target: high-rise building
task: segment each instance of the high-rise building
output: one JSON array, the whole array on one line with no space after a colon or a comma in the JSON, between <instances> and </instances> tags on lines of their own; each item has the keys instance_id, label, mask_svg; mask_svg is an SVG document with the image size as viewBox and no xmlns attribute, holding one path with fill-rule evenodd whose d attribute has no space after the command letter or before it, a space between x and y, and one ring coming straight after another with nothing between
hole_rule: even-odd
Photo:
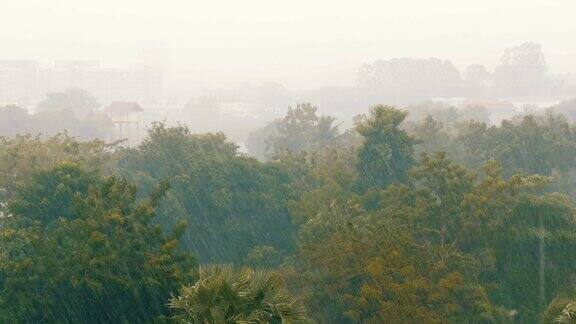
<instances>
[{"instance_id":1,"label":"high-rise building","mask_svg":"<svg viewBox=\"0 0 576 324\"><path fill-rule=\"evenodd\" d=\"M30 102L38 97L38 90L37 73L38 69L36 61L26 60L0 60L0 104L16 104L22 107L28 106Z\"/></svg>"},{"instance_id":2,"label":"high-rise building","mask_svg":"<svg viewBox=\"0 0 576 324\"><path fill-rule=\"evenodd\" d=\"M56 92L62 92L70 88L80 88L89 92L101 102L120 101L148 101L161 98L163 90L162 68L140 64L125 68L114 68L102 67L99 61L91 60L70 60L56 61L52 67L39 67L35 61L23 60L0 60L0 105L15 104L27 108L34 105L49 93Z\"/></svg>"},{"instance_id":3,"label":"high-rise building","mask_svg":"<svg viewBox=\"0 0 576 324\"><path fill-rule=\"evenodd\" d=\"M162 73L160 69L139 65L127 68L105 68L101 67L98 61L57 61L53 68L43 69L40 73L43 93L57 92L64 91L69 88L74 87L81 88L87 91L103 102L123 100L144 101L161 98L162 94Z\"/></svg>"}]
</instances>

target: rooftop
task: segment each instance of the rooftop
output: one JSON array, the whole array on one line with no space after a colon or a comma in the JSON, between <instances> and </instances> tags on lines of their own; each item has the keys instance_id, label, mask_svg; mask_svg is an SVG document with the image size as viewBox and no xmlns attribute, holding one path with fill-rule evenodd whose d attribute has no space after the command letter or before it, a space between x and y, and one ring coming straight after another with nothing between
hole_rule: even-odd
<instances>
[{"instance_id":1,"label":"rooftop","mask_svg":"<svg viewBox=\"0 0 576 324\"><path fill-rule=\"evenodd\" d=\"M143 111L143 110L138 103L134 102L122 101L115 101L117 102L113 102L104 109L105 112L110 113L121 113L138 112Z\"/></svg>"}]
</instances>

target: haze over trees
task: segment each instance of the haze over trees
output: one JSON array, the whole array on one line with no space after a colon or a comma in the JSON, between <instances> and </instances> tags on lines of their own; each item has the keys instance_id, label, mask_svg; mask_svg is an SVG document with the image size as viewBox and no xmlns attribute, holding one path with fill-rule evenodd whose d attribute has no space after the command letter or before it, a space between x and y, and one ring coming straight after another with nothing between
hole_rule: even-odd
<instances>
[{"instance_id":1,"label":"haze over trees","mask_svg":"<svg viewBox=\"0 0 576 324\"><path fill-rule=\"evenodd\" d=\"M96 139L106 140L112 131L113 125L110 119L103 113L96 109L100 107L95 98L84 90L72 88L64 92L48 94L44 100L38 104L36 114L29 114L26 110L14 105L0 107L0 136L10 136L30 134L35 135L39 134L48 136L66 132L71 135L85 140Z\"/></svg>"},{"instance_id":2,"label":"haze over trees","mask_svg":"<svg viewBox=\"0 0 576 324\"><path fill-rule=\"evenodd\" d=\"M234 1L0 0L0 275L0 324L141 324L539 324L576 323L576 41L576 0L391 1Z\"/></svg>"},{"instance_id":3,"label":"haze over trees","mask_svg":"<svg viewBox=\"0 0 576 324\"><path fill-rule=\"evenodd\" d=\"M162 224L169 227L184 221L188 224L181 240L203 261L236 262L245 258L252 248L262 245L270 245L281 251L287 252L293 249L294 238L286 202L297 192L291 183L295 181L292 172L275 164L263 164L237 152L237 146L227 140L222 133L199 135L191 133L186 126L172 127L157 123L149 132L148 138L136 149L123 151L118 157L117 166L119 174L136 183L144 195L150 193L159 182L168 181L171 186L157 212L162 216ZM213 241L221 241L217 246Z\"/></svg>"},{"instance_id":4,"label":"haze over trees","mask_svg":"<svg viewBox=\"0 0 576 324\"><path fill-rule=\"evenodd\" d=\"M524 97L545 90L551 85L541 47L532 42L507 50L493 73L475 64L462 74L448 61L436 59L396 59L377 61L361 68L355 90L331 89L307 93L304 98L318 98L349 107L372 101L402 102L411 95L415 103L400 108L389 105L374 105L349 119L356 107L336 115L311 103L290 103L291 92L276 84L209 93L188 102L183 111L190 120L187 124L151 123L139 145L124 147L106 141L113 125L93 96L79 88L51 94L38 104L35 114L13 105L0 107L0 262L0 322L130 322L235 323L239 322L398 323L515 323L551 322L571 318L576 290L570 279L576 267L570 253L576 248L576 145L575 106L573 100L563 101L544 110L525 110L498 123L493 122L494 107L470 104L464 108L428 98L432 96L474 93L479 98L497 94ZM248 154L223 132L208 132L224 125L236 126L235 137L253 130L245 144ZM237 101L249 101L267 122L258 121ZM288 108L282 116L273 107L280 105ZM237 121L250 119L251 128ZM328 100L334 90L340 95ZM522 83L513 79L522 74Z\"/></svg>"},{"instance_id":5,"label":"haze over trees","mask_svg":"<svg viewBox=\"0 0 576 324\"><path fill-rule=\"evenodd\" d=\"M302 104L290 109L284 118L275 121L266 162L238 153L238 148L221 133L194 134L186 127L156 123L139 146L125 149L99 141L79 141L65 134L46 138L28 136L4 137L0 143L0 172L2 220L0 266L0 316L6 322L110 321L235 322L242 320L261 322L315 321L324 323L405 322L528 322L551 321L569 313L575 290L569 280L576 266L569 253L576 248L576 216L574 198L576 147L575 126L567 119L553 112L543 115L529 115L494 126L482 122L482 109L468 115L439 106L426 115L413 106L408 111L385 105L371 107L367 113L356 118L353 130L341 131L335 117L319 115L312 104Z\"/></svg>"},{"instance_id":6,"label":"haze over trees","mask_svg":"<svg viewBox=\"0 0 576 324\"><path fill-rule=\"evenodd\" d=\"M350 127L352 117L362 113L364 108L382 103L404 106L416 105L426 101L440 99L468 99L457 109L466 110L471 106L495 110L490 105L505 102L515 106L514 114L519 115L535 107L541 110L560 101L573 98L576 87L576 79L568 74L551 74L545 55L545 49L538 43L526 42L504 49L494 69L489 69L480 64L472 64L460 70L449 58L427 57L402 57L379 59L360 65L355 76L350 76L349 86L325 86L308 89L291 89L275 82L264 82L254 85L247 84L227 88L207 87L181 94L145 100L140 103L144 110L142 114L142 134L151 122L164 120L171 126L181 122L197 133L224 131L228 137L245 149L250 141L250 133L283 116L288 106L295 107L298 103L309 102L318 107L318 115L329 115ZM78 87L50 93L37 98L29 98L25 103L34 102L20 107L35 112L27 117L22 115L23 111L15 112L15 107L8 108L0 107L1 122L9 121L7 126L0 128L1 135L24 134L28 133L50 135L66 131L70 134L86 139L108 139L112 130L112 123L99 109L109 103L109 99L98 98ZM510 115L489 122L497 125L501 119L511 119ZM86 71L77 70L79 79ZM573 114L571 110L563 113L569 116ZM254 153L261 159L261 153ZM19 104L15 102L8 106Z\"/></svg>"},{"instance_id":7,"label":"haze over trees","mask_svg":"<svg viewBox=\"0 0 576 324\"><path fill-rule=\"evenodd\" d=\"M24 100L25 105L0 105L0 323L533 323L572 322L576 315L576 120L575 80L551 74L541 44L526 42L506 49L493 69L476 63L462 69L446 58L401 57L377 59L362 65L348 86L328 86L311 89L292 89L275 82L220 88L199 86L184 94L157 97L159 69L144 67L133 71L128 87L117 92L143 94L117 106L123 116L138 118L140 138L125 146L117 135L126 122L106 108L113 92L103 88L93 93L75 87ZM121 85L127 83L118 70L103 72L97 62L69 61L65 70L81 85L98 89L99 75L116 75ZM36 65L23 62L13 65L33 74ZM143 115L131 116L129 107L135 107ZM19 96L34 92L32 88L16 92ZM314 71L296 71L311 77ZM90 79L80 76L90 70Z\"/></svg>"},{"instance_id":8,"label":"haze over trees","mask_svg":"<svg viewBox=\"0 0 576 324\"><path fill-rule=\"evenodd\" d=\"M500 59L500 63L495 69L494 78L495 86L500 92L514 96L522 95L542 89L544 85L547 69L545 58L542 52L540 44L528 42L523 44L506 50Z\"/></svg>"},{"instance_id":9,"label":"haze over trees","mask_svg":"<svg viewBox=\"0 0 576 324\"><path fill-rule=\"evenodd\" d=\"M383 96L387 96L391 99L396 98L405 98L410 95L417 96L422 100L435 96L443 97L449 94L459 87L461 80L460 71L449 61L436 58L423 59L401 58L388 60L378 60L370 64L366 64L359 68L357 82L359 88L367 92L369 96L377 96L373 99L381 100Z\"/></svg>"}]
</instances>

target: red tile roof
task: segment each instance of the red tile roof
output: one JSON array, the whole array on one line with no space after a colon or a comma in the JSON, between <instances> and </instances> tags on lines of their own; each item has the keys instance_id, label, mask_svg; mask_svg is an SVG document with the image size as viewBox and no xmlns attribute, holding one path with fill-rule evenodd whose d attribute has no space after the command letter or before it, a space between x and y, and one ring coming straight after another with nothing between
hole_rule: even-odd
<instances>
[{"instance_id":1,"label":"red tile roof","mask_svg":"<svg viewBox=\"0 0 576 324\"><path fill-rule=\"evenodd\" d=\"M115 101L117 102L113 102L103 110L106 112L111 113L121 113L136 112L143 111L143 110L138 103L134 102L120 101Z\"/></svg>"}]
</instances>

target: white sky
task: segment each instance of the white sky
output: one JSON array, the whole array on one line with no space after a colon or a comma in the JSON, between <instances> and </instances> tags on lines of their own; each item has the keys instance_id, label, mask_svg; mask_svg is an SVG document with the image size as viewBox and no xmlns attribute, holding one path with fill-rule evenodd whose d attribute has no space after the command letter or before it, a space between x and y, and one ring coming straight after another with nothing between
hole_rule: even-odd
<instances>
[{"instance_id":1,"label":"white sky","mask_svg":"<svg viewBox=\"0 0 576 324\"><path fill-rule=\"evenodd\" d=\"M364 62L395 57L426 57L433 56L451 59L460 69L471 63L485 64L490 70L495 65L504 49L528 41L541 42L551 73L576 72L576 0L398 0L394 1L256 0L163 0L0 0L0 59L33 59L48 63L56 59L99 59L106 65L125 65L136 61L140 48L158 44L166 50L172 69L186 68L196 79L215 85L238 82L255 82L274 80L293 88L300 88L328 84L339 85L352 84L357 67Z\"/></svg>"}]
</instances>

